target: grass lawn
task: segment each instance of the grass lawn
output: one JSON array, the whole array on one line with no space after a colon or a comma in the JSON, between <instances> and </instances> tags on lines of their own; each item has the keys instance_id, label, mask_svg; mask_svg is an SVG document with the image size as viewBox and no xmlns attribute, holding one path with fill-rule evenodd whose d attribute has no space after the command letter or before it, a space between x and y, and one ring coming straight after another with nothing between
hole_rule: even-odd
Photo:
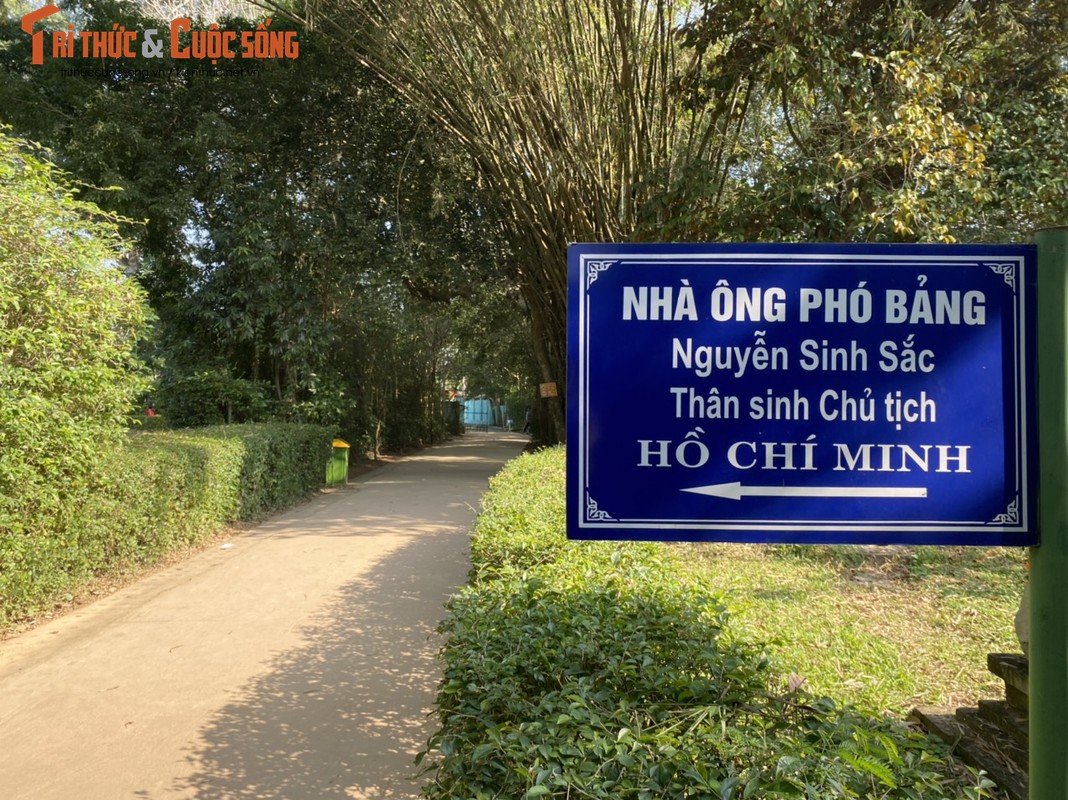
<instances>
[{"instance_id":1,"label":"grass lawn","mask_svg":"<svg viewBox=\"0 0 1068 800\"><path fill-rule=\"evenodd\" d=\"M991 652L1020 652L1012 624L1026 576L1026 551L1019 548L847 547L685 544L673 546L686 566L723 593L737 628L767 643L778 668L804 677L807 690L878 712L902 715L916 705L960 706L1002 697L1003 684L986 671L986 655Z\"/></svg>"}]
</instances>

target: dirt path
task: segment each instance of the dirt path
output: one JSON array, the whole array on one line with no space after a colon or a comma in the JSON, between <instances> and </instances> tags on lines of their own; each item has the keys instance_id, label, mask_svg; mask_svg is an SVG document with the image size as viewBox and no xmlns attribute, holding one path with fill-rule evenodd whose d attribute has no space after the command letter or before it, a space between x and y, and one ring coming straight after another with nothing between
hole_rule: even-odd
<instances>
[{"instance_id":1,"label":"dirt path","mask_svg":"<svg viewBox=\"0 0 1068 800\"><path fill-rule=\"evenodd\" d=\"M117 800L121 798L314 800L418 797L413 760L434 727L428 715L439 675L434 656L440 644L434 631L445 599L466 579L467 534L488 477L521 451L527 438L517 434L474 433L375 471L232 539L226 548L215 547L0 646L0 796L6 800Z\"/></svg>"}]
</instances>

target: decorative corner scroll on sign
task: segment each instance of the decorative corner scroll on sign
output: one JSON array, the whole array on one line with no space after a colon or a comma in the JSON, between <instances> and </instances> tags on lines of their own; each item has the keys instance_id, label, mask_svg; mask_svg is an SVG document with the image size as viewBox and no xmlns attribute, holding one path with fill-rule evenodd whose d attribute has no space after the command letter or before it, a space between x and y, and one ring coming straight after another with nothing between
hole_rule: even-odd
<instances>
[{"instance_id":1,"label":"decorative corner scroll on sign","mask_svg":"<svg viewBox=\"0 0 1068 800\"><path fill-rule=\"evenodd\" d=\"M588 270L587 275L587 289L594 283L599 275L610 268L616 261L591 261L587 263Z\"/></svg>"},{"instance_id":2,"label":"decorative corner scroll on sign","mask_svg":"<svg viewBox=\"0 0 1068 800\"><path fill-rule=\"evenodd\" d=\"M587 494L586 500L587 520L592 521L615 521L613 517L606 512L599 509L597 502Z\"/></svg>"},{"instance_id":3,"label":"decorative corner scroll on sign","mask_svg":"<svg viewBox=\"0 0 1068 800\"><path fill-rule=\"evenodd\" d=\"M1014 525L1019 522L1019 498L1017 495L1009 505L1005 513L997 515L993 521L996 524L1007 524Z\"/></svg>"},{"instance_id":4,"label":"decorative corner scroll on sign","mask_svg":"<svg viewBox=\"0 0 1068 800\"><path fill-rule=\"evenodd\" d=\"M1006 284L1012 289L1015 295L1016 289L1016 271L1017 265L1014 263L988 263L987 266L997 274L1003 277Z\"/></svg>"}]
</instances>

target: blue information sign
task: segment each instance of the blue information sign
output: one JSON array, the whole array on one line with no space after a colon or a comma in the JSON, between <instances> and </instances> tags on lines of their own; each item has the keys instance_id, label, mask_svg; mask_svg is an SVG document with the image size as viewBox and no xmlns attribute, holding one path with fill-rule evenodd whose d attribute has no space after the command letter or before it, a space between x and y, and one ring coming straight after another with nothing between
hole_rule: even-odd
<instances>
[{"instance_id":1,"label":"blue information sign","mask_svg":"<svg viewBox=\"0 0 1068 800\"><path fill-rule=\"evenodd\" d=\"M569 328L567 526L570 538L819 543L1036 545L1035 249L1028 245L738 245L578 244L569 249Z\"/></svg>"}]
</instances>

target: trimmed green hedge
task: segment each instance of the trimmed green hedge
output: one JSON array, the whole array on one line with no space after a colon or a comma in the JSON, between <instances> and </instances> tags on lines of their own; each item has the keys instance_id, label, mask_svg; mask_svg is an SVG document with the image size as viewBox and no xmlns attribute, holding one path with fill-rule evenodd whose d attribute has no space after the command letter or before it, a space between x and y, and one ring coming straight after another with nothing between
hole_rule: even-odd
<instances>
[{"instance_id":1,"label":"trimmed green hedge","mask_svg":"<svg viewBox=\"0 0 1068 800\"><path fill-rule=\"evenodd\" d=\"M847 708L792 687L774 671L759 646L732 635L724 599L683 577L669 547L647 544L568 542L564 535L564 451L558 448L514 459L492 482L472 536L472 583L451 601L445 622L444 675L437 698L440 727L421 756L434 779L423 792L431 800L510 798L701 798L706 800L884 798L977 798L990 786L981 776L965 781L945 763L946 749L896 723Z\"/></svg>"},{"instance_id":2,"label":"trimmed green hedge","mask_svg":"<svg viewBox=\"0 0 1068 800\"><path fill-rule=\"evenodd\" d=\"M323 484L333 431L320 426L267 423L136 434L106 457L86 488L57 488L55 502L35 508L23 530L0 536L0 624L9 624L71 597L78 587L96 575L126 564L151 562L175 548L191 545L236 520L254 520L298 501Z\"/></svg>"},{"instance_id":3,"label":"trimmed green hedge","mask_svg":"<svg viewBox=\"0 0 1068 800\"><path fill-rule=\"evenodd\" d=\"M331 454L332 430L321 426L280 423L259 423L242 425L218 426L196 429L197 435L231 442L239 440L242 450L242 466L238 499L238 519L251 520L291 504L324 484L325 466Z\"/></svg>"}]
</instances>

